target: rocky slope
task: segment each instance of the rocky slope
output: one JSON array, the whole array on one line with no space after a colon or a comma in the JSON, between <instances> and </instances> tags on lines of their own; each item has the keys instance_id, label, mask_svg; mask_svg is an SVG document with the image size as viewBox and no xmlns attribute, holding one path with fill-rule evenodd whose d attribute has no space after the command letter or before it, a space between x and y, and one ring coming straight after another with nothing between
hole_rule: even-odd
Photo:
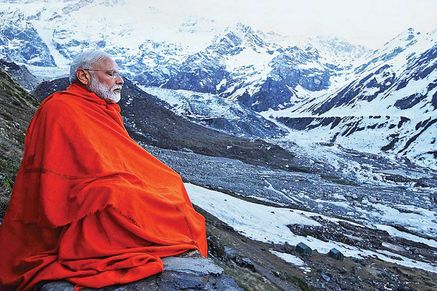
<instances>
[{"instance_id":1,"label":"rocky slope","mask_svg":"<svg viewBox=\"0 0 437 291\"><path fill-rule=\"evenodd\" d=\"M237 136L249 138L260 138L265 139L279 137L285 135L287 131L248 108L233 101L214 94L204 93L200 93L184 90L174 90L155 87L149 87L139 86L146 92L166 102L169 109L192 122L220 131Z\"/></svg>"},{"instance_id":2,"label":"rocky slope","mask_svg":"<svg viewBox=\"0 0 437 291\"><path fill-rule=\"evenodd\" d=\"M0 216L4 215L16 172L18 169L23 149L23 143L26 129L31 118L37 107L39 102L16 83L4 70L0 68L0 153Z\"/></svg>"},{"instance_id":3,"label":"rocky slope","mask_svg":"<svg viewBox=\"0 0 437 291\"><path fill-rule=\"evenodd\" d=\"M0 67L9 74L11 78L12 78L23 88L29 92L35 89L38 84L42 81L31 73L25 65L17 65L16 63L7 61L0 58Z\"/></svg>"},{"instance_id":4,"label":"rocky slope","mask_svg":"<svg viewBox=\"0 0 437 291\"><path fill-rule=\"evenodd\" d=\"M200 257L185 257L169 257L163 259L165 272L158 275L153 276L132 283L115 286L111 286L97 289L87 288L81 289L85 291L98 290L104 290L109 291L113 290L122 291L149 290L153 291L164 290L217 290L242 291L243 289L238 286L232 278L224 274L223 269L215 264L211 259L204 259ZM75 286L65 281L57 281L43 284L40 288L41 291L73 291Z\"/></svg>"}]
</instances>

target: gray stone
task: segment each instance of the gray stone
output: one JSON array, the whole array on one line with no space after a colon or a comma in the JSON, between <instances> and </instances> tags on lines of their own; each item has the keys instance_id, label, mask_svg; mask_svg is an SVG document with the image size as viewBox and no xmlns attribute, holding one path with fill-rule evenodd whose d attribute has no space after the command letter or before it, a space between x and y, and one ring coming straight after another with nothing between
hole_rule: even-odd
<instances>
[{"instance_id":1,"label":"gray stone","mask_svg":"<svg viewBox=\"0 0 437 291\"><path fill-rule=\"evenodd\" d=\"M287 253L293 254L295 250L295 247L294 247L287 242L285 242L284 247L284 251Z\"/></svg>"},{"instance_id":2,"label":"gray stone","mask_svg":"<svg viewBox=\"0 0 437 291\"><path fill-rule=\"evenodd\" d=\"M310 256L312 253L312 249L304 243L300 242L296 247L296 252L297 252L302 255L306 256Z\"/></svg>"},{"instance_id":3,"label":"gray stone","mask_svg":"<svg viewBox=\"0 0 437 291\"><path fill-rule=\"evenodd\" d=\"M238 254L236 250L232 248L225 246L224 248L224 252L226 259L233 260L235 260L237 258Z\"/></svg>"},{"instance_id":4,"label":"gray stone","mask_svg":"<svg viewBox=\"0 0 437 291\"><path fill-rule=\"evenodd\" d=\"M344 259L344 255L338 250L336 248L332 248L329 252L328 255L333 258L337 260L342 260Z\"/></svg>"},{"instance_id":5,"label":"gray stone","mask_svg":"<svg viewBox=\"0 0 437 291\"><path fill-rule=\"evenodd\" d=\"M248 269L254 272L256 272L256 271L255 267L253 263L249 258L243 257L238 257L234 260L235 262L235 263L241 267Z\"/></svg>"},{"instance_id":6,"label":"gray stone","mask_svg":"<svg viewBox=\"0 0 437 291\"><path fill-rule=\"evenodd\" d=\"M435 204L437 205L437 192L433 192L435 193L432 193L430 198L432 198L430 200Z\"/></svg>"},{"instance_id":7,"label":"gray stone","mask_svg":"<svg viewBox=\"0 0 437 291\"><path fill-rule=\"evenodd\" d=\"M163 258L164 265L164 269L168 271L175 271L200 275L206 275L210 274L219 275L223 273L223 269L213 263L212 259L198 258L171 257Z\"/></svg>"},{"instance_id":8,"label":"gray stone","mask_svg":"<svg viewBox=\"0 0 437 291\"><path fill-rule=\"evenodd\" d=\"M329 282L331 280L331 276L328 274L322 272L321 275L322 279L327 282Z\"/></svg>"},{"instance_id":9,"label":"gray stone","mask_svg":"<svg viewBox=\"0 0 437 291\"><path fill-rule=\"evenodd\" d=\"M74 289L73 285L71 283L63 281L54 281L44 284L40 289L40 291L58 291L62 290L67 291L73 291Z\"/></svg>"},{"instance_id":10,"label":"gray stone","mask_svg":"<svg viewBox=\"0 0 437 291\"><path fill-rule=\"evenodd\" d=\"M242 290L232 278L223 273L223 269L218 266L210 259L198 257L169 257L163 259L164 265L164 272L132 283L96 289L86 288L82 290L87 290L116 291L150 291L154 290L159 291L196 290L217 290L238 291ZM40 291L73 291L73 285L68 282L62 281L54 281L43 284Z\"/></svg>"}]
</instances>

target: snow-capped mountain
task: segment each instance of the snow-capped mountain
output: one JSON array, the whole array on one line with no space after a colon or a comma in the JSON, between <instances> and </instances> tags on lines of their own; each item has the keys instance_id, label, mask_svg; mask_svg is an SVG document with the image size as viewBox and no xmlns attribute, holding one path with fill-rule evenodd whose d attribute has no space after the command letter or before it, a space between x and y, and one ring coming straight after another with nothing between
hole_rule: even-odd
<instances>
[{"instance_id":1,"label":"snow-capped mountain","mask_svg":"<svg viewBox=\"0 0 437 291\"><path fill-rule=\"evenodd\" d=\"M221 131L250 138L264 138L262 139L276 138L284 135L287 132L279 126L246 107L226 98L223 98L217 95L208 93L195 93L191 91L166 89L155 87L146 87L144 91L164 101L168 104L168 108L178 114L196 123Z\"/></svg>"},{"instance_id":2,"label":"snow-capped mountain","mask_svg":"<svg viewBox=\"0 0 437 291\"><path fill-rule=\"evenodd\" d=\"M332 64L340 68L345 69L352 68L361 60L371 53L372 51L363 46L359 45L353 45L348 42L338 38L334 36L331 37L327 36L319 36L308 40L305 45L308 49L313 49L317 50L326 63Z\"/></svg>"},{"instance_id":3,"label":"snow-capped mountain","mask_svg":"<svg viewBox=\"0 0 437 291\"><path fill-rule=\"evenodd\" d=\"M128 77L139 84L145 84L148 86L161 86L170 79L174 78L186 55L181 47L171 43L161 42L156 42L149 40L147 40L140 45L136 54L130 54L126 51L126 55L130 55L130 58L125 58L121 63L121 68L126 71ZM117 55L123 55L113 51Z\"/></svg>"},{"instance_id":4,"label":"snow-capped mountain","mask_svg":"<svg viewBox=\"0 0 437 291\"><path fill-rule=\"evenodd\" d=\"M201 18L180 19L172 30L166 27L154 27L152 19L165 16L163 12L151 7L145 11L136 11L130 15L125 15L126 11L134 8L133 1L49 1L44 4L37 1L28 1L24 4L10 5L9 11L15 10L23 14L28 22L33 25L46 44L57 66L66 67L73 56L87 48L96 48L103 49L116 57L129 78L147 86L162 86L166 88L190 90L198 92L219 94L223 97L237 100L257 111L261 111L271 108L289 107L299 99L315 91L326 89L331 85L330 76L341 74L342 66L336 66L329 50L324 48L322 56L315 47L298 48L290 39L283 39L275 43L272 34L257 31L240 23L223 30L213 21ZM336 41L344 53L338 53L343 56L354 51L356 56L360 50L337 40L333 39L317 46L321 48L334 47ZM115 10L120 11L111 18L100 16ZM138 25L140 19L148 19L151 26ZM27 59L15 61L26 64ZM97 15L90 20L88 15ZM130 9L116 9L122 7Z\"/></svg>"},{"instance_id":5,"label":"snow-capped mountain","mask_svg":"<svg viewBox=\"0 0 437 291\"><path fill-rule=\"evenodd\" d=\"M327 89L330 85L330 75L340 74L340 69L326 62L327 58L322 58L316 49L309 47L302 49L296 46L283 46L276 43L270 43L263 37L263 33L255 31L250 27L238 23L235 27L229 28L222 34L217 36L211 45L204 50L188 57L179 69L177 74L166 83L165 88L191 90L199 92L218 94L223 97L233 99L257 111L261 111L271 108L289 107L306 94L302 92L312 92ZM302 91L297 93L298 86Z\"/></svg>"},{"instance_id":6,"label":"snow-capped mountain","mask_svg":"<svg viewBox=\"0 0 437 291\"><path fill-rule=\"evenodd\" d=\"M338 143L349 148L377 153L388 152L414 160L429 167L436 168L435 160L437 156L437 120L436 116L437 98L437 31L426 34L421 34L410 29L390 41L381 49L370 55L369 60L353 69L353 73L349 76L350 80L329 95L304 101L294 108L275 112L271 111L262 114L267 117L271 116L292 128L306 131L296 135L308 141L314 133L322 141Z\"/></svg>"},{"instance_id":7,"label":"snow-capped mountain","mask_svg":"<svg viewBox=\"0 0 437 291\"><path fill-rule=\"evenodd\" d=\"M358 108L363 112L386 115L408 115L407 111L399 111L415 107L409 113L414 115L423 114L428 114L437 108L432 106L436 101L432 101L434 93L436 92L435 85L437 77L437 42L437 32L422 35L410 29L385 45L382 49L375 52L369 57L370 61L365 62L354 69L354 74L349 77L353 80L326 98L310 102L295 110L296 112L309 111L315 115L345 115L344 112L352 112Z\"/></svg>"},{"instance_id":8,"label":"snow-capped mountain","mask_svg":"<svg viewBox=\"0 0 437 291\"><path fill-rule=\"evenodd\" d=\"M27 20L23 14L18 11L7 11L0 11L0 21L2 24L0 28L0 57L7 60L22 63L39 66L54 66L55 64L54 60L47 46L41 38L33 25Z\"/></svg>"}]
</instances>

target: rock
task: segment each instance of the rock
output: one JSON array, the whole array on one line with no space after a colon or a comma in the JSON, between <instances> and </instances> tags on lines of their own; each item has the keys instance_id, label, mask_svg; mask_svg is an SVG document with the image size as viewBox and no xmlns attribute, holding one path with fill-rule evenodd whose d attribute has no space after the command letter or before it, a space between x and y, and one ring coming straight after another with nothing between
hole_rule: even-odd
<instances>
[{"instance_id":1,"label":"rock","mask_svg":"<svg viewBox=\"0 0 437 291\"><path fill-rule=\"evenodd\" d=\"M400 291L410 291L415 290L413 289L407 285L405 284L401 284L398 288L397 290Z\"/></svg>"},{"instance_id":2,"label":"rock","mask_svg":"<svg viewBox=\"0 0 437 291\"><path fill-rule=\"evenodd\" d=\"M333 248L329 251L328 255L333 258L337 260L342 260L344 259L344 255L339 251L335 248Z\"/></svg>"},{"instance_id":3,"label":"rock","mask_svg":"<svg viewBox=\"0 0 437 291\"><path fill-rule=\"evenodd\" d=\"M226 260L235 262L237 265L243 268L246 268L254 272L256 272L255 267L253 263L249 258L240 256L235 249L225 246L224 248L225 258Z\"/></svg>"},{"instance_id":4,"label":"rock","mask_svg":"<svg viewBox=\"0 0 437 291\"><path fill-rule=\"evenodd\" d=\"M327 282L329 282L331 280L331 276L330 275L323 272L321 274L322 279Z\"/></svg>"},{"instance_id":5,"label":"rock","mask_svg":"<svg viewBox=\"0 0 437 291\"><path fill-rule=\"evenodd\" d=\"M433 178L419 178L414 185L414 187L429 187L429 188L433 187L437 187L437 179ZM437 193L433 193L436 195L437 195Z\"/></svg>"},{"instance_id":6,"label":"rock","mask_svg":"<svg viewBox=\"0 0 437 291\"><path fill-rule=\"evenodd\" d=\"M437 192L433 192L435 193L432 193L430 198L432 198L430 200L435 204L437 205Z\"/></svg>"},{"instance_id":7,"label":"rock","mask_svg":"<svg viewBox=\"0 0 437 291\"><path fill-rule=\"evenodd\" d=\"M223 269L213 263L212 259L196 258L172 257L168 257L163 259L164 265L164 269L167 271L171 271L189 273L196 275L219 275L223 273Z\"/></svg>"},{"instance_id":8,"label":"rock","mask_svg":"<svg viewBox=\"0 0 437 291\"><path fill-rule=\"evenodd\" d=\"M67 291L73 291L74 289L73 285L71 283L63 281L53 281L55 282L50 282L43 285L39 290L42 291L58 291L62 290ZM37 290L39 289L37 288L36 288Z\"/></svg>"},{"instance_id":9,"label":"rock","mask_svg":"<svg viewBox=\"0 0 437 291\"><path fill-rule=\"evenodd\" d=\"M86 288L81 290L129 291L150 290L212 290L219 290L238 291L243 290L235 282L232 278L223 273L223 269L216 265L211 259L187 257L169 257L163 259L164 265L164 272L138 281L127 284L106 287L101 289L94 289ZM63 281L54 281L46 283L41 287L40 291L73 291L73 284Z\"/></svg>"},{"instance_id":10,"label":"rock","mask_svg":"<svg viewBox=\"0 0 437 291\"><path fill-rule=\"evenodd\" d=\"M285 242L284 247L284 251L287 253L293 254L295 250L295 247L294 247L287 242Z\"/></svg>"},{"instance_id":11,"label":"rock","mask_svg":"<svg viewBox=\"0 0 437 291\"><path fill-rule=\"evenodd\" d=\"M249 258L243 257L238 257L235 259L235 263L241 267L246 268L254 272L256 272L256 271L255 267L253 263Z\"/></svg>"},{"instance_id":12,"label":"rock","mask_svg":"<svg viewBox=\"0 0 437 291\"><path fill-rule=\"evenodd\" d=\"M227 254L226 256L224 245L220 243L220 242L216 237L209 235L207 237L208 245L208 249L209 253L220 260L227 260Z\"/></svg>"},{"instance_id":13,"label":"rock","mask_svg":"<svg viewBox=\"0 0 437 291\"><path fill-rule=\"evenodd\" d=\"M237 251L235 249L225 246L224 249L225 258L229 260L235 260L238 255Z\"/></svg>"},{"instance_id":14,"label":"rock","mask_svg":"<svg viewBox=\"0 0 437 291\"><path fill-rule=\"evenodd\" d=\"M311 255L312 251L312 249L305 244L301 242L296 246L295 251L302 255L307 256Z\"/></svg>"}]
</instances>

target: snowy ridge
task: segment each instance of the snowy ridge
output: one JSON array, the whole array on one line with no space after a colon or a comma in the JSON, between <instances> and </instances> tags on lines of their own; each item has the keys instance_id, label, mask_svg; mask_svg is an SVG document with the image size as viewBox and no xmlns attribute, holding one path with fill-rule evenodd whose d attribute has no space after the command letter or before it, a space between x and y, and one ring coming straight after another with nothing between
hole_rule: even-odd
<instances>
[{"instance_id":1,"label":"snowy ridge","mask_svg":"<svg viewBox=\"0 0 437 291\"><path fill-rule=\"evenodd\" d=\"M316 100L305 101L294 109L295 114L287 112L287 116L297 116L310 113L323 116L380 115L408 116L408 114L418 116L432 112L435 108L432 99L436 91L434 85L437 79L437 73L435 69L437 65L436 53L437 47L437 32L422 35L411 29L389 42L381 49L376 51L369 57L370 61L357 66L354 70L354 75L348 76L351 81L328 96L324 96ZM401 104L400 100L410 97L414 94L427 96L415 102L410 102L409 106ZM413 112L403 110L415 107Z\"/></svg>"},{"instance_id":2,"label":"snowy ridge","mask_svg":"<svg viewBox=\"0 0 437 291\"><path fill-rule=\"evenodd\" d=\"M199 93L191 91L181 90L174 90L155 87L141 87L144 91L168 103L168 108L179 115L199 124L206 126L225 132L240 136L251 137L257 137L272 138L281 136L286 132L279 128L276 124L265 119L258 114L239 104L228 99L222 98L214 94L206 93Z\"/></svg>"}]
</instances>

